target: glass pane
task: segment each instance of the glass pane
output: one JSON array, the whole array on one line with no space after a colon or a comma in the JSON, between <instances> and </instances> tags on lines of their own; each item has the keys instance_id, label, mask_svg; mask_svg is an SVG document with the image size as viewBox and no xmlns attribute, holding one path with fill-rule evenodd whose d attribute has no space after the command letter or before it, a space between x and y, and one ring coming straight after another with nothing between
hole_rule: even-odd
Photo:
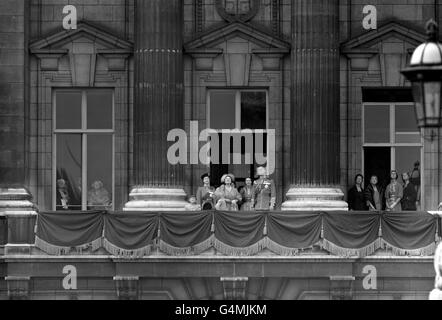
<instances>
[{"instance_id":1,"label":"glass pane","mask_svg":"<svg viewBox=\"0 0 442 320\"><path fill-rule=\"evenodd\" d=\"M111 209L112 205L112 200L113 172L112 168L113 162L113 142L112 135L88 135L87 145L87 163L88 165L87 170L88 182L87 180L88 192L88 210L98 210Z\"/></svg>"},{"instance_id":2,"label":"glass pane","mask_svg":"<svg viewBox=\"0 0 442 320\"><path fill-rule=\"evenodd\" d=\"M87 93L87 124L88 129L113 129L113 118L112 113L113 99L111 91L92 91Z\"/></svg>"},{"instance_id":3,"label":"glass pane","mask_svg":"<svg viewBox=\"0 0 442 320\"><path fill-rule=\"evenodd\" d=\"M417 124L415 106L413 105L396 105L395 108L396 135L396 143L421 143L421 138Z\"/></svg>"},{"instance_id":4,"label":"glass pane","mask_svg":"<svg viewBox=\"0 0 442 320\"><path fill-rule=\"evenodd\" d=\"M419 132L417 124L415 108L413 105L395 105L396 125L396 132Z\"/></svg>"},{"instance_id":5,"label":"glass pane","mask_svg":"<svg viewBox=\"0 0 442 320\"><path fill-rule=\"evenodd\" d=\"M364 109L365 109L365 143L390 143L390 110L388 105L382 105L378 106L370 105L366 105Z\"/></svg>"},{"instance_id":6,"label":"glass pane","mask_svg":"<svg viewBox=\"0 0 442 320\"><path fill-rule=\"evenodd\" d=\"M420 162L421 156L421 147L396 147L396 152L395 156L396 162L396 169L400 175L405 172L412 173L415 167L415 163Z\"/></svg>"},{"instance_id":7,"label":"glass pane","mask_svg":"<svg viewBox=\"0 0 442 320\"><path fill-rule=\"evenodd\" d=\"M396 143L422 143L421 135L418 133L397 133L396 136Z\"/></svg>"},{"instance_id":8,"label":"glass pane","mask_svg":"<svg viewBox=\"0 0 442 320\"><path fill-rule=\"evenodd\" d=\"M413 83L413 94L415 102L415 107L417 120L418 120L420 125L422 125L422 123L421 122L424 116L423 111L422 101L423 99L422 88L421 83Z\"/></svg>"},{"instance_id":9,"label":"glass pane","mask_svg":"<svg viewBox=\"0 0 442 320\"><path fill-rule=\"evenodd\" d=\"M56 92L56 129L82 129L82 111L81 113L82 96L81 92Z\"/></svg>"},{"instance_id":10,"label":"glass pane","mask_svg":"<svg viewBox=\"0 0 442 320\"><path fill-rule=\"evenodd\" d=\"M57 142L56 159L56 210L81 210L81 199L82 189L81 185L82 169L82 136L79 134L58 134L56 137Z\"/></svg>"},{"instance_id":11,"label":"glass pane","mask_svg":"<svg viewBox=\"0 0 442 320\"><path fill-rule=\"evenodd\" d=\"M235 127L236 108L235 107L235 91L215 91L210 93L210 125L211 129L234 129Z\"/></svg>"},{"instance_id":12,"label":"glass pane","mask_svg":"<svg viewBox=\"0 0 442 320\"><path fill-rule=\"evenodd\" d=\"M441 82L429 82L424 84L425 96L425 115L429 125L438 125L440 116L440 100Z\"/></svg>"},{"instance_id":13,"label":"glass pane","mask_svg":"<svg viewBox=\"0 0 442 320\"><path fill-rule=\"evenodd\" d=\"M266 120L266 92L241 92L241 129L267 129Z\"/></svg>"}]
</instances>

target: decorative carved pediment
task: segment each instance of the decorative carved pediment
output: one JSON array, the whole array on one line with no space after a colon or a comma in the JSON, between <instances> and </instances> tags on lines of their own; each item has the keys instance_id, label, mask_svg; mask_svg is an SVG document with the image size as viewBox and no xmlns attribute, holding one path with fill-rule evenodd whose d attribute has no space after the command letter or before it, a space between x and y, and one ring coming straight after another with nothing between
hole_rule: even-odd
<instances>
[{"instance_id":1,"label":"decorative carved pediment","mask_svg":"<svg viewBox=\"0 0 442 320\"><path fill-rule=\"evenodd\" d=\"M405 52L407 52L403 59L405 61L407 60L409 52L412 52L414 48L426 40L425 34L405 26L395 21L391 21L381 26L376 30L367 31L361 35L355 37L346 42L341 45L341 52L351 60L351 65L353 70L368 70L369 64L369 59L376 55L399 55Z\"/></svg>"},{"instance_id":2,"label":"decorative carved pediment","mask_svg":"<svg viewBox=\"0 0 442 320\"><path fill-rule=\"evenodd\" d=\"M236 21L208 32L185 44L185 52L190 55L196 60L196 70L213 71L214 61L222 55L224 62L226 76L228 85L237 85L244 86L248 85L250 73L250 67L253 56L262 60L262 65L263 71L272 71L279 70L282 57L290 52L291 48L291 44L258 27L238 21Z\"/></svg>"},{"instance_id":3,"label":"decorative carved pediment","mask_svg":"<svg viewBox=\"0 0 442 320\"><path fill-rule=\"evenodd\" d=\"M290 53L291 44L256 26L243 23L239 21L224 25L218 28L205 33L185 44L185 51L191 55L193 52L216 47L217 45L235 37L239 37L254 43L261 47L276 50L284 54Z\"/></svg>"},{"instance_id":4,"label":"decorative carved pediment","mask_svg":"<svg viewBox=\"0 0 442 320\"><path fill-rule=\"evenodd\" d=\"M108 71L124 71L126 68L126 61L133 51L133 43L119 38L108 32L84 22L80 22L76 30L64 30L35 41L30 44L30 52L40 59L40 64L42 71L58 71L61 58L68 56L73 86L93 86L95 79L95 74L97 62L97 58L101 57L107 60Z\"/></svg>"}]
</instances>

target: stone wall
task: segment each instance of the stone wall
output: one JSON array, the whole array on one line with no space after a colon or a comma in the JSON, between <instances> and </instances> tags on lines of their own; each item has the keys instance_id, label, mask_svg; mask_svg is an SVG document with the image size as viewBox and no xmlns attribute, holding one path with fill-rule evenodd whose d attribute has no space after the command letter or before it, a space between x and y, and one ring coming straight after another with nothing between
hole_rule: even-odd
<instances>
[{"instance_id":1,"label":"stone wall","mask_svg":"<svg viewBox=\"0 0 442 320\"><path fill-rule=\"evenodd\" d=\"M25 150L26 150L25 138L26 132L25 119L27 116L27 111L25 105L27 99L26 78L27 55L26 53L27 43L26 45L27 38L26 29L28 24L27 7L28 2L24 0L15 1L10 0L0 2L0 147L0 184L7 186L17 185L23 187L25 180L26 156Z\"/></svg>"}]
</instances>

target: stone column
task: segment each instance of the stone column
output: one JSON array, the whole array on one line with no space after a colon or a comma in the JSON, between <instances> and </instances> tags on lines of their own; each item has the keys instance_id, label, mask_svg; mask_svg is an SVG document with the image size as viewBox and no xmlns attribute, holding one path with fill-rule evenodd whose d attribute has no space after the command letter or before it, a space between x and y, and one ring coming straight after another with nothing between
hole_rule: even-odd
<instances>
[{"instance_id":1,"label":"stone column","mask_svg":"<svg viewBox=\"0 0 442 320\"><path fill-rule=\"evenodd\" d=\"M288 200L283 204L282 209L296 211L310 210L315 211L348 210L348 206L343 200L344 195L339 188L340 180L340 120L339 97L339 0L294 0L292 4L292 54L291 58L292 70L291 123L291 169L288 174L291 179L291 188L287 195Z\"/></svg>"},{"instance_id":2,"label":"stone column","mask_svg":"<svg viewBox=\"0 0 442 320\"><path fill-rule=\"evenodd\" d=\"M32 195L24 188L28 185L27 176L28 144L29 140L28 133L29 78L28 47L29 1L24 0L12 1L0 1L0 10L2 14L2 26L0 32L0 49L2 53L0 61L0 175L0 216L6 217L7 235L3 235L7 241L6 252L10 252L15 247L23 247L18 249L21 254L24 247L29 252L30 245L34 243L33 234L36 213L32 201Z\"/></svg>"},{"instance_id":3,"label":"stone column","mask_svg":"<svg viewBox=\"0 0 442 320\"><path fill-rule=\"evenodd\" d=\"M167 137L170 130L184 127L184 107L183 32L184 25L182 0L136 0L135 43L134 136L134 153L133 188L130 195L131 201L126 205L125 210L161 211L184 210L186 194L183 189L184 172L182 167L169 164L167 157L167 152L170 145L167 141Z\"/></svg>"}]
</instances>

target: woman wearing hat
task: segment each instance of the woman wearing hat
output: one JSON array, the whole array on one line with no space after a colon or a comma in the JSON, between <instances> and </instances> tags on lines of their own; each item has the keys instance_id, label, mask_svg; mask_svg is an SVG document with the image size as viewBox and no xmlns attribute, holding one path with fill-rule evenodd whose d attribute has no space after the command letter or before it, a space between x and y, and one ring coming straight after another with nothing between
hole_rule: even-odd
<instances>
[{"instance_id":1,"label":"woman wearing hat","mask_svg":"<svg viewBox=\"0 0 442 320\"><path fill-rule=\"evenodd\" d=\"M202 210L212 210L214 207L214 200L213 198L215 190L210 184L210 178L208 174L205 174L201 176L202 183L203 181L203 186L198 188L196 196L197 200L197 204L201 206Z\"/></svg>"},{"instance_id":2,"label":"woman wearing hat","mask_svg":"<svg viewBox=\"0 0 442 320\"><path fill-rule=\"evenodd\" d=\"M255 193L254 186L253 186L251 178L246 178L245 182L246 184L245 186L240 192L242 199L241 211L254 211Z\"/></svg>"},{"instance_id":3,"label":"woman wearing hat","mask_svg":"<svg viewBox=\"0 0 442 320\"><path fill-rule=\"evenodd\" d=\"M223 211L238 211L238 204L242 199L240 194L233 184L235 180L234 175L230 174L226 174L221 178L221 182L223 185L218 188L215 192L216 210Z\"/></svg>"},{"instance_id":4,"label":"woman wearing hat","mask_svg":"<svg viewBox=\"0 0 442 320\"><path fill-rule=\"evenodd\" d=\"M260 166L257 170L257 174L260 178L254 182L255 198L255 205L254 209L257 211L275 210L276 198L276 189L275 182L271 179L268 178L266 168Z\"/></svg>"}]
</instances>

